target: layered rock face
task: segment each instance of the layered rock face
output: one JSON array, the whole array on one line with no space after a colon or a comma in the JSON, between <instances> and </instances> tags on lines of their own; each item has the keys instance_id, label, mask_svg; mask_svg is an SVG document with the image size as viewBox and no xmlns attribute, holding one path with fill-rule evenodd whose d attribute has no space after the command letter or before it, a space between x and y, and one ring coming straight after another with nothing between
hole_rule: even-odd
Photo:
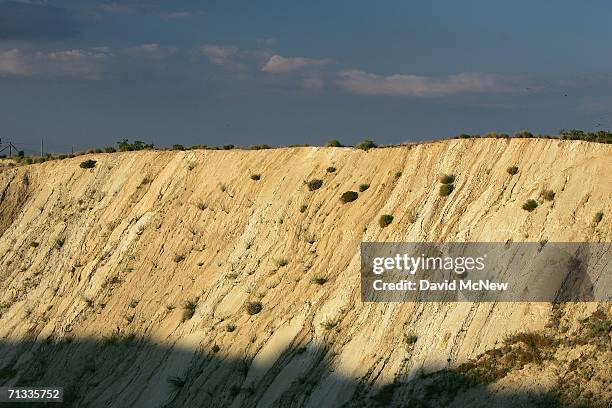
<instances>
[{"instance_id":1,"label":"layered rock face","mask_svg":"<svg viewBox=\"0 0 612 408\"><path fill-rule=\"evenodd\" d=\"M287 148L253 151L147 151L91 155L1 170L0 182L0 385L64 385L67 403L76 406L293 406L300 407L422 404L466 406L510 406L515 399L552 395L572 378L582 387L564 393L597 406L612 396L609 365L612 360L609 332L610 303L582 303L555 305L544 303L361 303L359 246L362 241L499 242L612 242L612 146L578 141L478 139L456 140L364 151L347 148ZM546 340L535 340L538 353L498 372L487 357L499 352L499 358L535 348L517 333L542 333ZM455 175L454 189L444 197L439 190L441 173ZM475 364L494 373L490 378L476 379L463 363ZM356 200L344 203L339 198L347 191L359 192ZM97 161L92 170L78 167L86 158ZM531 198L539 204L532 212L521 208ZM385 213L394 217L385 228L378 221ZM541 194L546 189L555 192L552 201ZM322 179L319 189L307 182Z\"/></svg>"}]
</instances>

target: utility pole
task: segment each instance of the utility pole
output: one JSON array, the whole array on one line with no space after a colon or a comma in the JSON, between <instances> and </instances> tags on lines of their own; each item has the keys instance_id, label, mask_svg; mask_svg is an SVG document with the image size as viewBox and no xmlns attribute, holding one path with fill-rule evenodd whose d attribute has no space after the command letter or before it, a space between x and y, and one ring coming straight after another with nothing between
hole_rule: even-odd
<instances>
[{"instance_id":1,"label":"utility pole","mask_svg":"<svg viewBox=\"0 0 612 408\"><path fill-rule=\"evenodd\" d=\"M40 156L43 157L44 155L43 143L43 139L41 139L40 152Z\"/></svg>"},{"instance_id":2,"label":"utility pole","mask_svg":"<svg viewBox=\"0 0 612 408\"><path fill-rule=\"evenodd\" d=\"M12 157L12 143L13 142L9 141L9 157Z\"/></svg>"}]
</instances>

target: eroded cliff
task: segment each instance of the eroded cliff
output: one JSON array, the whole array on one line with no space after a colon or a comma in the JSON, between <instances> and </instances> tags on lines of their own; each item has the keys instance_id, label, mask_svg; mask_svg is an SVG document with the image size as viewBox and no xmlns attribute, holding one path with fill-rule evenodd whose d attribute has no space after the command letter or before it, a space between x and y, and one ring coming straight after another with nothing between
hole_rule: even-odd
<instances>
[{"instance_id":1,"label":"eroded cliff","mask_svg":"<svg viewBox=\"0 0 612 408\"><path fill-rule=\"evenodd\" d=\"M597 404L612 396L610 370L609 304L481 303L361 303L359 285L359 244L363 241L567 241L610 242L612 238L612 146L577 141L478 139L449 141L364 151L347 148L288 148L253 151L148 151L92 155L2 170L0 174L0 339L0 384L64 385L68 401L78 406L320 406L421 403L443 396L445 403L468 401L473 405L510 404L499 395L548 393L558 388L574 359L595 358L590 366L592 383L590 400ZM555 339L584 337L585 319L603 312L603 336L595 342L569 343L555 348L556 358L527 359L481 385L471 383L451 396L415 394L415 383L431 380L432 372L449 373L465 362L487 361L481 353L509 352L508 335L532 331L547 332ZM456 175L454 191L447 197L440 196L438 177L442 173ZM359 191L360 184L370 184L355 201L344 204L338 199L346 190ZM528 198L540 202L532 213L521 208ZM261 312L251 315L246 309L249 302L260 302ZM394 215L386 229L378 224L381 214ZM97 161L93 170L78 167L87 157ZM305 182L321 178L323 186L311 191ZM553 200L542 199L542 190L554 190ZM508 174L509 166L518 166L516 174Z\"/></svg>"}]
</instances>

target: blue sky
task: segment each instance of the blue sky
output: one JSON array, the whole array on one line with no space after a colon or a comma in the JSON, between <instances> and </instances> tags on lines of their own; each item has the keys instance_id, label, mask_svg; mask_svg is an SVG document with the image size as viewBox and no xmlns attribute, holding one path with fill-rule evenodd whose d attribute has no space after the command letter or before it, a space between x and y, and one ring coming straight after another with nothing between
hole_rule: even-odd
<instances>
[{"instance_id":1,"label":"blue sky","mask_svg":"<svg viewBox=\"0 0 612 408\"><path fill-rule=\"evenodd\" d=\"M252 1L234 0L204 1L154 0L102 1L0 0L0 110L2 142L9 140L33 150L42 137L54 152L112 144L121 138L138 139L164 146L175 144L319 144L335 137L348 144L367 138L386 143L446 137L460 133L513 132L527 128L537 133L555 133L561 128L608 129L612 126L612 27L607 20L612 11L612 4L606 1L575 2L562 0L533 2L449 1Z\"/></svg>"}]
</instances>

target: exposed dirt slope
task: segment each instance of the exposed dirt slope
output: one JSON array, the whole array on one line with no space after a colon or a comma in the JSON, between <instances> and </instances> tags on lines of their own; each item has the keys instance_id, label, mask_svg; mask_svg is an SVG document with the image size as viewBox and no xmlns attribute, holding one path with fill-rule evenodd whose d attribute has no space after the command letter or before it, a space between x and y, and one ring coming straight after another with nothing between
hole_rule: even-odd
<instances>
[{"instance_id":1,"label":"exposed dirt slope","mask_svg":"<svg viewBox=\"0 0 612 408\"><path fill-rule=\"evenodd\" d=\"M422 145L361 151L348 148L294 148L252 151L137 152L93 155L3 170L0 174L0 339L0 384L28 383L65 385L69 399L79 406L231 405L238 406L325 406L371 401L385 383L402 384L385 403L406 401L410 380L434 371L454 367L501 345L510 333L544 329L554 315L550 304L468 304L361 304L359 286L359 245L361 241L612 241L612 146L576 140L449 140ZM539 391L553 391L563 370L544 369L538 361L529 363L517 378L546 378ZM562 319L574 325L597 310L596 303L565 305ZM440 197L438 177L442 172L456 175L455 190L447 197ZM522 392L525 384L511 384L512 374L498 378L486 388ZM364 183L371 185L356 201L342 205L338 197ZM612 394L609 383L591 399L599 403ZM249 316L244 305L261 301L262 312ZM390 226L382 229L377 222L382 213L395 217ZM530 213L520 208L531 197L541 204ZM322 188L311 192L304 182L322 178ZM87 157L98 161L93 170L78 167ZM552 202L539 198L543 188L556 192ZM416 344L407 344L406 334L417 335ZM519 167L515 176L506 171L513 164ZM599 223L593 221L597 211L605 214ZM321 285L312 281L315 277L328 281Z\"/></svg>"}]
</instances>

